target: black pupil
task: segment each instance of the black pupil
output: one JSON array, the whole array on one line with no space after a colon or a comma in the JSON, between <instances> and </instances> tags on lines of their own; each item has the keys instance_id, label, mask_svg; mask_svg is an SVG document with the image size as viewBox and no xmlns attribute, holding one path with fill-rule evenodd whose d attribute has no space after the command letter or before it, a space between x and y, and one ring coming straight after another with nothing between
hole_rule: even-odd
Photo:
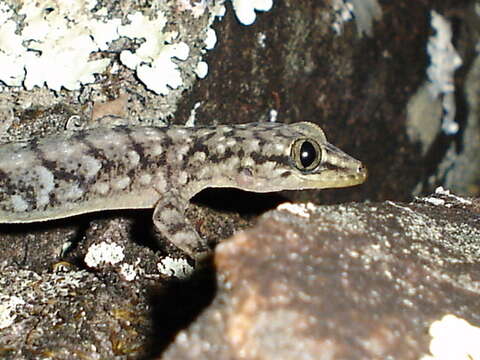
<instances>
[{"instance_id":1,"label":"black pupil","mask_svg":"<svg viewBox=\"0 0 480 360\"><path fill-rule=\"evenodd\" d=\"M300 161L303 167L306 168L310 166L315 160L317 155L314 147L310 142L306 141L301 145L300 152Z\"/></svg>"}]
</instances>

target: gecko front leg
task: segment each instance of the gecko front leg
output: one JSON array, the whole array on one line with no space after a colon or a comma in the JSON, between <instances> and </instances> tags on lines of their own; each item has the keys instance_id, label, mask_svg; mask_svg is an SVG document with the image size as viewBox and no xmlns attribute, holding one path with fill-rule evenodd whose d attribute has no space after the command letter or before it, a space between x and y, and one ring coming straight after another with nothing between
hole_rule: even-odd
<instances>
[{"instance_id":1,"label":"gecko front leg","mask_svg":"<svg viewBox=\"0 0 480 360\"><path fill-rule=\"evenodd\" d=\"M170 190L167 194L163 194L159 201L156 203L153 215L153 220L156 230L178 248L196 262L203 260L209 253L206 243L199 235L185 216L185 210L189 202L183 199L176 190Z\"/></svg>"}]
</instances>

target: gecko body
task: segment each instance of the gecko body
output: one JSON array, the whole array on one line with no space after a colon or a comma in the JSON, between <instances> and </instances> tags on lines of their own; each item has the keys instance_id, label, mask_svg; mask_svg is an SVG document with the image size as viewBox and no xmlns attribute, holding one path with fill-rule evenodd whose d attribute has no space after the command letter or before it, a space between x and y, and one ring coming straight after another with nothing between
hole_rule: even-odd
<instances>
[{"instance_id":1,"label":"gecko body","mask_svg":"<svg viewBox=\"0 0 480 360\"><path fill-rule=\"evenodd\" d=\"M25 223L51 220L91 212L114 209L154 208L153 219L156 230L193 258L205 249L205 244L185 217L184 213L190 199L206 187L231 187L254 192L343 187L363 183L367 172L360 162L328 143L322 130L312 123L301 122L289 125L273 123L209 126L192 128L172 126L168 127L121 127L68 132L30 141L0 145L0 223Z\"/></svg>"}]
</instances>

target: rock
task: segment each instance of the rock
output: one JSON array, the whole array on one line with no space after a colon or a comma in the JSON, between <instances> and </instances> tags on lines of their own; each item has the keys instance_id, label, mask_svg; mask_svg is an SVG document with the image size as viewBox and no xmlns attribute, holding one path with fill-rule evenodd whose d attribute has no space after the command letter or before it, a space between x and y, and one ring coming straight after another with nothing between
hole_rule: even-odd
<instances>
[{"instance_id":1,"label":"rock","mask_svg":"<svg viewBox=\"0 0 480 360\"><path fill-rule=\"evenodd\" d=\"M214 258L218 273L216 283L218 290L212 304L186 329L180 332L161 358L168 359L381 359L389 358L409 359L428 354L430 341L429 326L449 314L475 324L480 322L478 312L480 283L475 275L480 256L480 225L478 221L480 201L459 198L441 190L434 196L417 200L409 204L388 202L372 204L356 204L325 206L290 205L264 215L255 228L239 233L218 247Z\"/></svg>"}]
</instances>

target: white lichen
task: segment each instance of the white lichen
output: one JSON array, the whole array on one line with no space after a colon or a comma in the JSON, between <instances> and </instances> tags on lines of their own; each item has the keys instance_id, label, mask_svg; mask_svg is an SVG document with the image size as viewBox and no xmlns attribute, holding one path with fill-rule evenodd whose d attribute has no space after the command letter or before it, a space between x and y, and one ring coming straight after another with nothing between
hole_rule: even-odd
<instances>
[{"instance_id":1,"label":"white lichen","mask_svg":"<svg viewBox=\"0 0 480 360\"><path fill-rule=\"evenodd\" d=\"M137 271L135 266L131 264L125 263L124 263L120 265L120 270L119 272L122 277L127 281L134 281L137 276Z\"/></svg>"},{"instance_id":2,"label":"white lichen","mask_svg":"<svg viewBox=\"0 0 480 360\"><path fill-rule=\"evenodd\" d=\"M195 72L198 77L202 79L206 77L208 73L208 64L204 61L200 61L197 65Z\"/></svg>"},{"instance_id":3,"label":"white lichen","mask_svg":"<svg viewBox=\"0 0 480 360\"><path fill-rule=\"evenodd\" d=\"M134 71L147 88L158 94L166 94L172 89L178 88L184 82L175 60L186 60L189 55L189 47L185 42L175 41L179 36L178 32L171 31L167 32L163 31L167 20L163 12L157 11L153 17L137 12L128 16L129 23L121 26L121 19L110 19L106 8L96 9L97 0L74 1L66 5L60 0L46 0L39 2L35 0L25 0L17 11L24 18L20 21L14 19L13 5L6 3L0 4L0 81L9 86L23 86L28 90L44 86L57 91L63 88L70 90L79 90L81 86L96 81L95 74L103 74L112 61L98 51L107 50L112 42L123 36L142 43L136 51L125 50L121 52L120 62ZM224 13L223 0L215 5L207 1L199 1L190 7L193 17L200 17L207 8L215 11L209 21L206 37L206 50L213 48L216 42L215 32L209 27L216 16ZM206 77L206 69L204 65L199 65ZM92 54L96 54L93 61Z\"/></svg>"},{"instance_id":4,"label":"white lichen","mask_svg":"<svg viewBox=\"0 0 480 360\"><path fill-rule=\"evenodd\" d=\"M13 324L16 318L16 310L18 306L22 306L26 303L22 298L15 296L11 296L5 295L0 293L0 329L3 329Z\"/></svg>"},{"instance_id":5,"label":"white lichen","mask_svg":"<svg viewBox=\"0 0 480 360\"><path fill-rule=\"evenodd\" d=\"M441 195L445 196L458 203L465 205L472 205L472 201L469 200L459 196L457 196L451 193L450 190L446 189L445 190L442 186L435 188L435 194Z\"/></svg>"},{"instance_id":6,"label":"white lichen","mask_svg":"<svg viewBox=\"0 0 480 360\"><path fill-rule=\"evenodd\" d=\"M421 358L421 360L449 360L453 359L460 360L480 360L480 347L478 342L480 338L480 328L472 325L467 321L452 314L448 314L441 319L432 323L429 329L429 333L432 338L429 347L430 354Z\"/></svg>"},{"instance_id":7,"label":"white lichen","mask_svg":"<svg viewBox=\"0 0 480 360\"><path fill-rule=\"evenodd\" d=\"M276 210L289 212L290 213L297 216L304 218L309 218L312 212L316 209L314 204L309 202L310 203L303 204L305 203L290 203L286 202L277 206Z\"/></svg>"},{"instance_id":8,"label":"white lichen","mask_svg":"<svg viewBox=\"0 0 480 360\"><path fill-rule=\"evenodd\" d=\"M118 38L116 29L120 23L120 19L110 20L105 22L95 19L91 16L91 12L97 0L71 2L67 7L58 0L46 0L40 3L34 0L25 0L18 14L24 16L22 29L10 18L14 12L5 11L5 6L1 9L3 21L0 25L0 66L2 70L0 74L0 80L9 86L18 86L23 85L28 89L45 85L51 89L58 91L63 87L70 90L79 89L82 84L92 83L95 79L94 74L103 72L110 63L109 59L90 60L90 53L106 49L108 42Z\"/></svg>"},{"instance_id":9,"label":"white lichen","mask_svg":"<svg viewBox=\"0 0 480 360\"><path fill-rule=\"evenodd\" d=\"M439 198L433 197L426 197L419 199L419 200L432 205L437 206L445 206L446 204L445 200Z\"/></svg>"},{"instance_id":10,"label":"white lichen","mask_svg":"<svg viewBox=\"0 0 480 360\"><path fill-rule=\"evenodd\" d=\"M196 2L191 3L191 1L189 0L177 0L177 7L179 11L183 11L187 10L191 11L192 15L194 18L198 18L203 15L209 4L209 0L200 0Z\"/></svg>"},{"instance_id":11,"label":"white lichen","mask_svg":"<svg viewBox=\"0 0 480 360\"><path fill-rule=\"evenodd\" d=\"M275 109L271 109L269 112L269 121L272 122L276 122L278 117L278 111Z\"/></svg>"},{"instance_id":12,"label":"white lichen","mask_svg":"<svg viewBox=\"0 0 480 360\"><path fill-rule=\"evenodd\" d=\"M185 259L174 258L170 257L166 257L157 264L157 268L160 273L166 276L174 277L180 279L184 279L189 277L192 273L194 269Z\"/></svg>"},{"instance_id":13,"label":"white lichen","mask_svg":"<svg viewBox=\"0 0 480 360\"><path fill-rule=\"evenodd\" d=\"M198 109L201 105L201 102L196 102L192 108L190 112L189 118L187 120L185 124L186 127L194 127L195 125L196 117L196 113Z\"/></svg>"},{"instance_id":14,"label":"white lichen","mask_svg":"<svg viewBox=\"0 0 480 360\"><path fill-rule=\"evenodd\" d=\"M138 12L129 16L130 24L123 26L119 28L119 34L130 38L145 39L144 43L135 51L125 50L121 52L120 57L121 62L128 67L135 70L138 76L146 86L149 89L158 94L167 94L170 88L178 88L182 83L181 75L177 65L172 60L173 57L181 60L186 60L189 54L189 48L187 44L183 42L172 44L173 40L177 38L178 32L162 32L167 20L162 14L158 14L156 19L149 19Z\"/></svg>"},{"instance_id":15,"label":"white lichen","mask_svg":"<svg viewBox=\"0 0 480 360\"><path fill-rule=\"evenodd\" d=\"M210 25L225 14L225 0L178 0L172 3L154 2L148 13L137 12L126 15L127 21L122 24L122 19L113 17L106 7L100 7L98 0L87 0L69 1L67 5L64 0L24 0L19 3L14 0L0 2L0 82L9 87L23 86L28 90L38 87L45 87L57 91L62 89L79 90L84 85L94 83L111 66L109 73L115 73L123 65L134 71L139 79L150 90L158 94L164 95L189 83L193 74L191 67L200 79L208 75L208 65L202 59L203 54L214 47L217 41L215 32ZM183 28L177 26L178 31L166 30L166 25L169 20L166 16L169 10L190 12L194 20L201 19L208 11L208 19L204 33L197 37L204 40L204 45L190 62L180 67L190 69L186 72L180 69L179 63L190 57L190 46L198 46L193 42L187 44L188 34L179 33ZM267 11L273 6L273 0L232 0L235 13L241 23L247 25L254 22L257 11ZM108 54L112 44L122 37L133 40L125 43L129 48L120 49L118 61ZM116 47L124 43L117 42ZM132 42L139 47L132 47Z\"/></svg>"},{"instance_id":16,"label":"white lichen","mask_svg":"<svg viewBox=\"0 0 480 360\"><path fill-rule=\"evenodd\" d=\"M249 25L253 24L256 18L256 14L255 11L268 11L272 8L273 4L273 0L232 0L232 3L235 14L240 23L244 25Z\"/></svg>"},{"instance_id":17,"label":"white lichen","mask_svg":"<svg viewBox=\"0 0 480 360\"><path fill-rule=\"evenodd\" d=\"M332 29L338 34L342 34L344 23L354 19L356 20L356 26L359 36L362 37L364 33L368 36L373 36L373 20L380 20L382 16L382 10L377 0L331 0L331 5L334 11L334 20L332 24Z\"/></svg>"},{"instance_id":18,"label":"white lichen","mask_svg":"<svg viewBox=\"0 0 480 360\"><path fill-rule=\"evenodd\" d=\"M210 50L214 48L217 42L217 38L215 30L212 28L208 28L207 31L205 42L205 48L208 50Z\"/></svg>"},{"instance_id":19,"label":"white lichen","mask_svg":"<svg viewBox=\"0 0 480 360\"><path fill-rule=\"evenodd\" d=\"M334 12L334 20L332 23L332 28L338 36L343 32L344 24L349 21L353 19L353 7L352 3L347 1L341 0L332 0L331 5Z\"/></svg>"},{"instance_id":20,"label":"white lichen","mask_svg":"<svg viewBox=\"0 0 480 360\"><path fill-rule=\"evenodd\" d=\"M427 70L427 74L429 82L429 92L434 99L441 98L443 107L442 130L449 135L457 133L459 127L455 120L456 107L455 100L454 72L461 66L462 60L452 44L452 34L451 25L449 21L441 15L432 10L431 13L431 27L435 30L435 34L430 37L427 46L427 51L430 57L430 65Z\"/></svg>"},{"instance_id":21,"label":"white lichen","mask_svg":"<svg viewBox=\"0 0 480 360\"><path fill-rule=\"evenodd\" d=\"M262 48L266 48L266 39L267 37L265 33L261 32L260 32L257 37L257 41L258 45Z\"/></svg>"},{"instance_id":22,"label":"white lichen","mask_svg":"<svg viewBox=\"0 0 480 360\"><path fill-rule=\"evenodd\" d=\"M102 242L98 244L94 244L90 246L84 259L86 265L92 268L95 268L102 264L109 264L114 265L122 261L125 257L124 252L122 247L116 244L112 243Z\"/></svg>"},{"instance_id":23,"label":"white lichen","mask_svg":"<svg viewBox=\"0 0 480 360\"><path fill-rule=\"evenodd\" d=\"M217 36L215 30L211 27L215 19L221 18L225 15L225 11L224 0L220 0L213 3L209 2L209 9L211 14L206 32L206 36L204 40L205 46L201 49L201 53L204 54L209 50L212 50L215 46L217 42ZM201 79L205 78L208 73L208 65L206 61L200 59L195 70L196 75ZM207 0L207 5L209 1Z\"/></svg>"}]
</instances>

